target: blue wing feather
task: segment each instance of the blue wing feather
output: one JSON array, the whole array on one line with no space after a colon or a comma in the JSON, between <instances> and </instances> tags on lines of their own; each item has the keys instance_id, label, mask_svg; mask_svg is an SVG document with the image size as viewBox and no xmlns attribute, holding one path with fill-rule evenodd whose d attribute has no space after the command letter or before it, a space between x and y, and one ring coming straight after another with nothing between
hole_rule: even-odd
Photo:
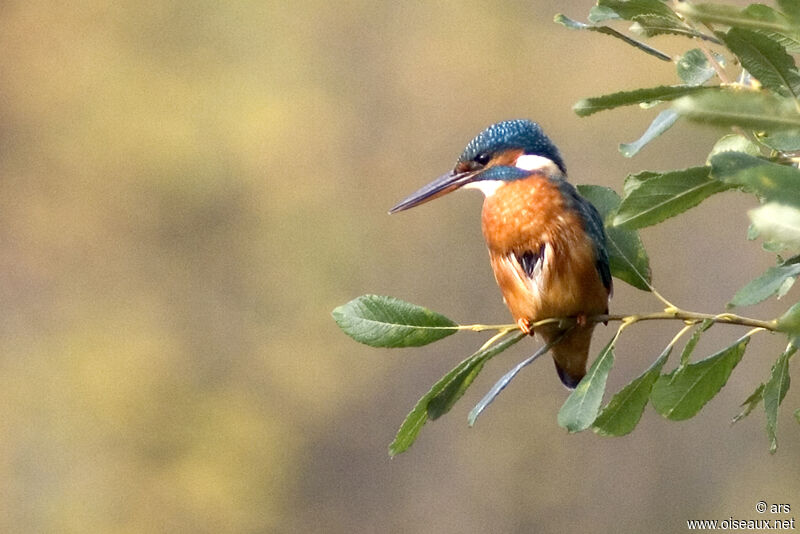
<instances>
[{"instance_id":1,"label":"blue wing feather","mask_svg":"<svg viewBox=\"0 0 800 534\"><path fill-rule=\"evenodd\" d=\"M593 243L596 260L596 267L604 286L610 293L612 289L612 279L607 248L607 238L602 218L597 209L588 200L581 196L573 186L564 179L559 179L559 187L570 208L576 210L584 221L586 231Z\"/></svg>"}]
</instances>

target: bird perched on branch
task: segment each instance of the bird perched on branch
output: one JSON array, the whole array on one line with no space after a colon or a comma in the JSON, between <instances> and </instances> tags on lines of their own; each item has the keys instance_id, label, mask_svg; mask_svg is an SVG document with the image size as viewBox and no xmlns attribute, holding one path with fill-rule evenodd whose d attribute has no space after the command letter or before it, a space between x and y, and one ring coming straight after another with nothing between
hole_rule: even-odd
<instances>
[{"instance_id":1,"label":"bird perched on branch","mask_svg":"<svg viewBox=\"0 0 800 534\"><path fill-rule=\"evenodd\" d=\"M479 134L466 146L453 169L417 191L391 209L390 214L406 210L461 188L479 189L485 196L482 211L482 229L488 249L492 268L506 304L520 329L529 334L539 334L548 344L561 338L551 349L558 375L565 386L574 389L584 376L594 324L587 317L607 313L612 284L603 222L595 207L566 180L566 168L557 148L536 123L528 120L509 120L492 125ZM533 327L538 320L573 316L577 323L567 332L555 322Z\"/></svg>"}]
</instances>

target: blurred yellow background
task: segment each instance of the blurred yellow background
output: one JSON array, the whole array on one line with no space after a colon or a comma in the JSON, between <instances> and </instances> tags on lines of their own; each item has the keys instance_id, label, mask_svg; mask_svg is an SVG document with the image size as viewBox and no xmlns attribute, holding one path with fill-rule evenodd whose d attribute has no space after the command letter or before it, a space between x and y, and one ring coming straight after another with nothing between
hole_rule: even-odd
<instances>
[{"instance_id":1,"label":"blurred yellow background","mask_svg":"<svg viewBox=\"0 0 800 534\"><path fill-rule=\"evenodd\" d=\"M567 394L544 359L520 375L471 430L465 423L467 411L507 369L536 349L528 340L494 360L451 414L426 427L412 450L391 461L386 448L406 413L435 380L483 342L485 335L465 333L421 349L379 350L358 345L337 330L329 310L363 293L390 294L431 308L462 322L509 322L492 277L479 228L480 195L463 193L390 218L385 211L408 193L450 168L466 142L486 125L506 118L531 118L540 122L563 152L572 181L620 187L627 172L702 164L718 132L682 123L631 161L619 156L616 144L636 139L656 113L631 108L580 119L569 108L579 98L644 85L675 82L674 68L605 36L570 31L551 22L557 11L584 20L592 0L416 3L342 2L46 2L34 0L0 5L0 293L0 532L320 532L677 532L692 518L762 518L753 509L758 499L800 507L800 428L790 414L800 406L799 387L789 391L780 416L779 451L769 456L761 409L732 428L728 423L742 401L765 377L782 348L781 338L763 335L753 341L726 388L696 418L679 424L663 420L649 409L633 435L613 440L588 433L568 435L555 421ZM751 197L726 192L686 215L642 232L660 292L687 309L718 313L736 290L768 267L773 259L745 237ZM678 328L675 324L647 324L625 331L608 385L613 392L647 367ZM653 298L618 281L612 312L658 310ZM721 325L711 330L697 350L706 356L744 333ZM771 319L799 297L796 289L782 302L767 303L745 313ZM652 43L675 55L686 48L686 40L659 38ZM595 351L609 338L611 327L596 332Z\"/></svg>"}]
</instances>

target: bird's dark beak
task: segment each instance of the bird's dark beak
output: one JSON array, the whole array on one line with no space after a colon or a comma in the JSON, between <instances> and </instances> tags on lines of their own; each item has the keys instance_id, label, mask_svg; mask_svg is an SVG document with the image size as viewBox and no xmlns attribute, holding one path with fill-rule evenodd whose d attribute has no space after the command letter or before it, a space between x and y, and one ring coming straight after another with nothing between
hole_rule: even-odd
<instances>
[{"instance_id":1,"label":"bird's dark beak","mask_svg":"<svg viewBox=\"0 0 800 534\"><path fill-rule=\"evenodd\" d=\"M474 171L470 171L458 173L453 171L443 175L416 191L388 211L391 214L409 209L444 195L461 187L475 179L479 172Z\"/></svg>"}]
</instances>

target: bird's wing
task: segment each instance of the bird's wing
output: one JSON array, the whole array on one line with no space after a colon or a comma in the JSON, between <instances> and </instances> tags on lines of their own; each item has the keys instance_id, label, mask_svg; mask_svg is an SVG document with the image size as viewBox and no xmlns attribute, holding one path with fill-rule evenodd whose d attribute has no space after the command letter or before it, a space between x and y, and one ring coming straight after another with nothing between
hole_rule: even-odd
<instances>
[{"instance_id":1,"label":"bird's wing","mask_svg":"<svg viewBox=\"0 0 800 534\"><path fill-rule=\"evenodd\" d=\"M575 187L563 179L559 185L564 196L569 202L573 209L577 210L584 222L586 231L591 239L595 256L595 265L604 286L610 294L613 286L607 247L607 238L602 217L593 204L579 194Z\"/></svg>"}]
</instances>

